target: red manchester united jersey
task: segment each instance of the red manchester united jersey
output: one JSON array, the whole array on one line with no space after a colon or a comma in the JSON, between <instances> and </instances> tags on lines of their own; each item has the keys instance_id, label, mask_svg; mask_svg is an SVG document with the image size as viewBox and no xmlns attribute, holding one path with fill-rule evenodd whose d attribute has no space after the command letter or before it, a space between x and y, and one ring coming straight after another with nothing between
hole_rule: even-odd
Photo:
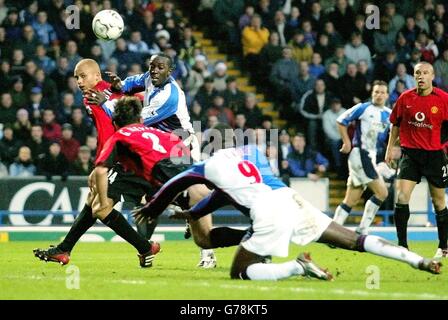
<instances>
[{"instance_id":1,"label":"red manchester united jersey","mask_svg":"<svg viewBox=\"0 0 448 320\"><path fill-rule=\"evenodd\" d=\"M409 148L428 150L441 150L443 147L441 139L441 130L443 122L448 120L448 94L438 88L434 88L431 94L427 96L422 96L418 95L415 89L408 90L401 94L390 116L390 121L395 125L400 127L399 135L401 146Z\"/></svg>"},{"instance_id":2,"label":"red manchester united jersey","mask_svg":"<svg viewBox=\"0 0 448 320\"><path fill-rule=\"evenodd\" d=\"M84 104L89 115L93 120L98 134L97 141L97 150L96 157L97 159L106 142L114 133L115 129L112 123L113 105L111 100L119 99L123 94L119 93L115 93L111 92L110 87L110 83L102 80L93 88L97 90L104 93L107 97L108 101L103 104L103 106L93 105L89 104L86 98L84 98Z\"/></svg>"},{"instance_id":3,"label":"red manchester united jersey","mask_svg":"<svg viewBox=\"0 0 448 320\"><path fill-rule=\"evenodd\" d=\"M189 151L178 136L153 128L147 127L142 124L131 124L120 129L112 135L112 136L106 143L102 151L96 161L96 165L103 165L111 168L117 161L121 163L126 171L132 171L137 175L150 182L152 181L152 169L157 162L163 159L171 157L175 157L190 156Z\"/></svg>"}]
</instances>

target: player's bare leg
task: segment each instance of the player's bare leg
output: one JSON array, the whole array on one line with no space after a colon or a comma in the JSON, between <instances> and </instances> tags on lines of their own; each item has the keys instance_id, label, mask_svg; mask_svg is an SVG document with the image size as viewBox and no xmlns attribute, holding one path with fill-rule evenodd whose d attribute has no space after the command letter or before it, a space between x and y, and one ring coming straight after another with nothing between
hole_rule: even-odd
<instances>
[{"instance_id":1,"label":"player's bare leg","mask_svg":"<svg viewBox=\"0 0 448 320\"><path fill-rule=\"evenodd\" d=\"M287 278L296 275L300 275L308 277L312 277L323 280L331 280L333 277L329 272L315 265L307 253L302 253L294 260L282 263L264 263L265 258L249 251L240 245L237 250L231 267L230 275L232 279L259 280L277 280Z\"/></svg>"},{"instance_id":2,"label":"player's bare leg","mask_svg":"<svg viewBox=\"0 0 448 320\"><path fill-rule=\"evenodd\" d=\"M439 243L438 248L434 256L435 259L448 258L448 248L447 244L448 230L448 211L446 206L445 193L445 188L438 188L430 184L429 187L432 200L435 209L437 226L438 232Z\"/></svg>"},{"instance_id":3,"label":"player's bare leg","mask_svg":"<svg viewBox=\"0 0 448 320\"><path fill-rule=\"evenodd\" d=\"M419 255L402 247L398 246L379 237L370 235L360 235L332 221L328 227L324 232L319 239L318 242L325 243L329 243L340 248L363 252L368 252L380 256L404 262L409 264L414 268L426 271L435 274L440 273L441 264L435 260L431 259L426 259Z\"/></svg>"},{"instance_id":4,"label":"player's bare leg","mask_svg":"<svg viewBox=\"0 0 448 320\"><path fill-rule=\"evenodd\" d=\"M360 234L366 235L368 233L368 229L373 221L375 216L382 204L386 199L388 195L388 191L386 186L382 178L378 178L368 183L368 187L373 191L374 195L369 198L366 202L362 218L360 223L356 231L359 235Z\"/></svg>"},{"instance_id":5,"label":"player's bare leg","mask_svg":"<svg viewBox=\"0 0 448 320\"><path fill-rule=\"evenodd\" d=\"M409 204L410 199L412 192L415 188L416 182L414 181L403 179L397 179L397 202L395 206L394 212L394 216L397 233L398 240L398 244L403 247L408 248L407 239L407 226L410 215Z\"/></svg>"}]
</instances>

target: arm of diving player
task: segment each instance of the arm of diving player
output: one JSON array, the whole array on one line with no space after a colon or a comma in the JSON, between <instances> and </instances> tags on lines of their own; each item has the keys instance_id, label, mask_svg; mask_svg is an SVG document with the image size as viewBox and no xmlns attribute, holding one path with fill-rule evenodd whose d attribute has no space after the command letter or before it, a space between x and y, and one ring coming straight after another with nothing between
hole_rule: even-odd
<instances>
[{"instance_id":1,"label":"arm of diving player","mask_svg":"<svg viewBox=\"0 0 448 320\"><path fill-rule=\"evenodd\" d=\"M202 217L224 206L233 204L229 200L227 196L222 192L215 190L195 205L189 210L192 220L197 220Z\"/></svg>"},{"instance_id":2,"label":"arm of diving player","mask_svg":"<svg viewBox=\"0 0 448 320\"><path fill-rule=\"evenodd\" d=\"M149 77L149 70L145 73L141 74L127 77L126 79L122 81L122 92L125 93L133 93L143 91L145 90L145 83L146 79Z\"/></svg>"}]
</instances>

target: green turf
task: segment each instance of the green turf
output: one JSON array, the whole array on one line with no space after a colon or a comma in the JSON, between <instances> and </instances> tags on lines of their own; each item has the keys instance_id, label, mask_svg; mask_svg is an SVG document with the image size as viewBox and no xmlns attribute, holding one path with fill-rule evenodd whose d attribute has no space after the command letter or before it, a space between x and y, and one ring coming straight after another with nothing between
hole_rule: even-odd
<instances>
[{"instance_id":1,"label":"green turf","mask_svg":"<svg viewBox=\"0 0 448 320\"><path fill-rule=\"evenodd\" d=\"M336 277L335 281L331 282L295 277L275 282L256 282L229 279L229 269L235 248L217 250L219 268L211 270L199 269L195 267L199 257L199 251L191 241L170 241L162 243L163 252L157 256L153 268L145 269L138 268L138 260L132 247L124 243L80 243L73 252L70 264L64 267L54 263L45 263L38 260L31 254L34 247L45 247L49 243L39 242L13 242L0 244L0 299L225 299L404 299L448 299L448 271L443 268L441 276L415 270L406 264L373 256L369 254L330 249L323 245L314 244L301 249L293 245L290 249L290 258L294 258L300 250L309 250L317 263L328 268ZM378 266L380 273L380 289L366 289L367 276L366 269L369 265ZM67 272L73 272L68 266L79 267L80 281L80 289L70 289L66 287ZM430 257L435 251L435 244L431 242L415 242L410 245L416 252ZM282 262L288 259L274 259L274 262Z\"/></svg>"}]
</instances>

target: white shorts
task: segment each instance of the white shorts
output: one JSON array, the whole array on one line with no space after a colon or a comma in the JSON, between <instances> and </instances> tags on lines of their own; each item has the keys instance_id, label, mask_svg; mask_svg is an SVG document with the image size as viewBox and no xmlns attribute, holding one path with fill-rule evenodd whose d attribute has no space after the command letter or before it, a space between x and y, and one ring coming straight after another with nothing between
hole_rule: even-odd
<instances>
[{"instance_id":1,"label":"white shorts","mask_svg":"<svg viewBox=\"0 0 448 320\"><path fill-rule=\"evenodd\" d=\"M376 159L371 158L365 150L361 151L360 148L354 147L350 153L348 160L349 176L347 182L347 186L358 187L363 186L365 189L366 185L379 177L376 166Z\"/></svg>"},{"instance_id":2,"label":"white shorts","mask_svg":"<svg viewBox=\"0 0 448 320\"><path fill-rule=\"evenodd\" d=\"M290 242L303 246L311 242L318 240L332 221L329 217L308 203L302 206L297 203L293 197L296 192L290 188L283 188L272 191L262 193L251 209L250 214L252 221L253 235L248 239L240 244L247 250L261 256L271 255L273 256L284 257L288 256Z\"/></svg>"}]
</instances>

